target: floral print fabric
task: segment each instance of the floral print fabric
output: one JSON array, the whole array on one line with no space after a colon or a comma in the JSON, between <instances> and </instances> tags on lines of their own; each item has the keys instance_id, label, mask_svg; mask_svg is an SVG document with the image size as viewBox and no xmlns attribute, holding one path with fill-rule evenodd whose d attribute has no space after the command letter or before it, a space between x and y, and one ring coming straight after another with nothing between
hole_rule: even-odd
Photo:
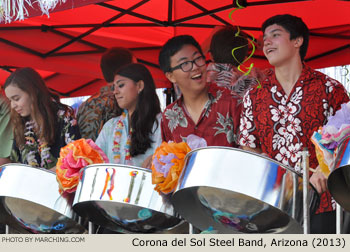
<instances>
[{"instance_id":1,"label":"floral print fabric","mask_svg":"<svg viewBox=\"0 0 350 252\"><path fill-rule=\"evenodd\" d=\"M186 111L182 101L182 97L171 104L164 110L162 117L162 137L164 142L173 141L178 143L184 141L188 135L193 134L199 137L204 138L207 142L208 146L224 146L237 147L237 137L236 130L238 130L239 116L241 107L237 104L237 100L231 96L230 92L227 89L219 87L213 83L209 85L209 100L205 106L199 119L197 124L194 123L192 119Z\"/></svg>"},{"instance_id":2,"label":"floral print fabric","mask_svg":"<svg viewBox=\"0 0 350 252\"><path fill-rule=\"evenodd\" d=\"M301 172L301 151L306 147L310 154L309 165L315 169L318 165L314 147L311 141L311 137L314 131L327 122L327 117L334 114L342 104L350 100L342 84L327 76L305 65L302 72L288 98L272 70L267 73L267 77L262 83L262 88L251 88L244 98L241 118L239 142L240 145L255 148L260 148L262 152L267 154L272 158L284 164L294 168L297 172ZM332 210L329 193L322 195L320 212Z\"/></svg>"},{"instance_id":3,"label":"floral print fabric","mask_svg":"<svg viewBox=\"0 0 350 252\"><path fill-rule=\"evenodd\" d=\"M122 111L117 105L113 92L113 86L106 86L102 87L99 93L92 96L80 105L77 114L77 118L82 138L96 140L105 123L112 118L116 117L120 115Z\"/></svg>"},{"instance_id":4,"label":"floral print fabric","mask_svg":"<svg viewBox=\"0 0 350 252\"><path fill-rule=\"evenodd\" d=\"M80 138L80 134L78 126L72 110L65 110L61 108L58 111L58 126L56 132L56 137L54 145L49 146L45 143L43 143L39 140L34 132L34 122L30 121L26 121L26 128L25 133L26 143L20 150L14 139L14 141L10 157L13 162L23 163L35 167L40 167L44 168L49 169L55 166L57 162L59 155L60 149L72 141Z\"/></svg>"},{"instance_id":5,"label":"floral print fabric","mask_svg":"<svg viewBox=\"0 0 350 252\"><path fill-rule=\"evenodd\" d=\"M259 70L257 68L253 68L249 75L245 75L244 73L239 71L235 66L231 64L219 63L210 63L207 68L207 78L208 82L212 82L217 84L218 86L228 88L233 96L237 98L239 104L242 102L244 95L248 90L249 88L259 84L264 78L264 74Z\"/></svg>"}]
</instances>

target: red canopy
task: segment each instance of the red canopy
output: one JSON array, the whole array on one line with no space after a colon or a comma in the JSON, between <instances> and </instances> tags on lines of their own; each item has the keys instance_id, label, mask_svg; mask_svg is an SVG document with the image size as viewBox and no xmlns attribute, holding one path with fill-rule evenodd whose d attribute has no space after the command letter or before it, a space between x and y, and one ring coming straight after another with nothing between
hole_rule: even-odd
<instances>
[{"instance_id":1,"label":"red canopy","mask_svg":"<svg viewBox=\"0 0 350 252\"><path fill-rule=\"evenodd\" d=\"M31 18L7 24L0 24L0 69L0 83L2 84L11 71L18 67L30 66L38 70L45 79L48 86L57 91L63 96L71 96L88 95L98 90L104 83L99 67L99 59L102 52L107 48L114 46L123 46L131 49L140 61L149 67L158 87L168 87L169 83L158 67L158 55L159 49L167 40L175 35L186 34L192 34L201 44L209 35L215 25L231 24L241 26L242 30L249 32L257 38L261 36L260 27L263 21L272 15L288 13L302 17L311 31L310 43L306 60L313 68L321 68L330 66L350 64L350 2L333 0L255 0L239 1L245 8L236 10L232 15L232 21L229 17L229 13L236 8L236 0L222 0L218 1L208 0L124 0L107 1L89 0L68 0L63 4L59 6L49 16L38 16L39 11L28 8ZM256 67L269 67L261 52L258 49L252 59Z\"/></svg>"}]
</instances>

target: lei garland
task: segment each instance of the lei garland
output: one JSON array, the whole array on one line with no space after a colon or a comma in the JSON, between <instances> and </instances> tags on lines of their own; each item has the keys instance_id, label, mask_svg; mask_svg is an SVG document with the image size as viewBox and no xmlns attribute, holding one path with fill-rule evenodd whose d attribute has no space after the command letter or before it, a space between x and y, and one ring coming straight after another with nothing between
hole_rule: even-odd
<instances>
[{"instance_id":1,"label":"lei garland","mask_svg":"<svg viewBox=\"0 0 350 252\"><path fill-rule=\"evenodd\" d=\"M52 168L56 165L57 159L51 152L50 146L45 142L40 139L38 140L34 130L36 125L34 121L32 120L25 123L25 130L24 134L25 140L25 145L20 151L22 157L24 162L33 167L40 167L48 169ZM72 115L69 110L66 111L60 108L57 113L59 121L63 120L63 127L61 133L61 137L65 137L64 138L65 145L71 142L75 139L75 134L70 134L69 131L70 126L74 126L77 124L76 119L72 117ZM14 152L11 153L14 155L14 160L19 160L18 155ZM40 165L39 160L41 160Z\"/></svg>"},{"instance_id":2,"label":"lei garland","mask_svg":"<svg viewBox=\"0 0 350 252\"><path fill-rule=\"evenodd\" d=\"M126 117L126 113L124 112L123 112L118 121L116 127L114 135L113 143L114 145L113 150L112 148L114 155L114 162L118 164L120 163L121 156L121 152L120 147L121 137L123 133L123 130L125 126L123 121L124 121ZM131 157L130 152L131 138L132 130L131 128L127 137L127 141L125 147L124 146L125 156L125 163L128 165L132 165Z\"/></svg>"},{"instance_id":3,"label":"lei garland","mask_svg":"<svg viewBox=\"0 0 350 252\"><path fill-rule=\"evenodd\" d=\"M36 136L34 130L35 126L35 122L32 120L25 123L25 142L26 148L24 151L25 157L28 164L33 167L37 167L50 168L54 166L56 162L56 160L52 155L50 152L50 148L47 143L40 140L41 139L36 139ZM36 156L37 152L41 157L41 161L40 166Z\"/></svg>"}]
</instances>

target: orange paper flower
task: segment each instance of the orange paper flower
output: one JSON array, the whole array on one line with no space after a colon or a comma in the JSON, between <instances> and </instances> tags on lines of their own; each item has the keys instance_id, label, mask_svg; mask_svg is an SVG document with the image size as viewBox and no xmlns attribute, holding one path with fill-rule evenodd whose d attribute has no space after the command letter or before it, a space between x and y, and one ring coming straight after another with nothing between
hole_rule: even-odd
<instances>
[{"instance_id":1,"label":"orange paper flower","mask_svg":"<svg viewBox=\"0 0 350 252\"><path fill-rule=\"evenodd\" d=\"M63 147L60 151L60 156L56 165L56 177L59 184L59 189L60 193L66 192L70 193L75 191L79 181L79 174L80 170L86 166L91 164L104 163L108 163L109 161L107 157L104 153L91 139L86 139L81 139L74 141Z\"/></svg>"},{"instance_id":2,"label":"orange paper flower","mask_svg":"<svg viewBox=\"0 0 350 252\"><path fill-rule=\"evenodd\" d=\"M152 167L152 183L156 184L155 189L157 191L166 194L173 192L177 185L179 177L182 171L184 164L184 159L186 155L191 149L186 142L177 143L171 142L169 143L163 142L156 150L153 156Z\"/></svg>"}]
</instances>

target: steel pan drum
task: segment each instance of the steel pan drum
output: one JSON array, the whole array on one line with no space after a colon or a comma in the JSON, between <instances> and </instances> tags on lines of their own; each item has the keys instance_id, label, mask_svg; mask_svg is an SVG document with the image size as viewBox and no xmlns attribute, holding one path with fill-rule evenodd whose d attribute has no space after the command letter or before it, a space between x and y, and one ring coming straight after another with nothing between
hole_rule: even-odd
<instances>
[{"instance_id":1,"label":"steel pan drum","mask_svg":"<svg viewBox=\"0 0 350 252\"><path fill-rule=\"evenodd\" d=\"M152 185L152 176L150 170L137 167L115 164L97 164L85 167L81 174L81 178L79 183L77 189L73 204L74 210L80 215L87 218L94 223L114 231L120 232L145 233L158 232L163 230L167 230L179 224L182 220L176 215L172 205L170 203L169 197L160 196L158 192L154 191L154 185Z\"/></svg>"},{"instance_id":2,"label":"steel pan drum","mask_svg":"<svg viewBox=\"0 0 350 252\"><path fill-rule=\"evenodd\" d=\"M178 186L171 200L177 212L186 220L201 230L212 229L219 233L302 233L303 205L302 178L289 168L273 160L257 154L238 149L222 147L207 147L194 150L185 157L185 166L180 178ZM313 209L317 207L318 195L310 185L313 207Z\"/></svg>"},{"instance_id":3,"label":"steel pan drum","mask_svg":"<svg viewBox=\"0 0 350 252\"><path fill-rule=\"evenodd\" d=\"M63 233L83 233L87 230L76 221L78 217L73 211L71 207L73 197L62 197L59 193L58 185L55 173L47 170L32 167L20 164L7 164L0 167L0 222L8 225L21 233L42 233L46 234Z\"/></svg>"},{"instance_id":4,"label":"steel pan drum","mask_svg":"<svg viewBox=\"0 0 350 252\"><path fill-rule=\"evenodd\" d=\"M349 141L350 143L350 137L345 138L339 145L337 149L337 154L336 159L334 164L334 168L328 178L327 185L328 183L328 188L335 201L347 211L350 212L350 146Z\"/></svg>"}]
</instances>

